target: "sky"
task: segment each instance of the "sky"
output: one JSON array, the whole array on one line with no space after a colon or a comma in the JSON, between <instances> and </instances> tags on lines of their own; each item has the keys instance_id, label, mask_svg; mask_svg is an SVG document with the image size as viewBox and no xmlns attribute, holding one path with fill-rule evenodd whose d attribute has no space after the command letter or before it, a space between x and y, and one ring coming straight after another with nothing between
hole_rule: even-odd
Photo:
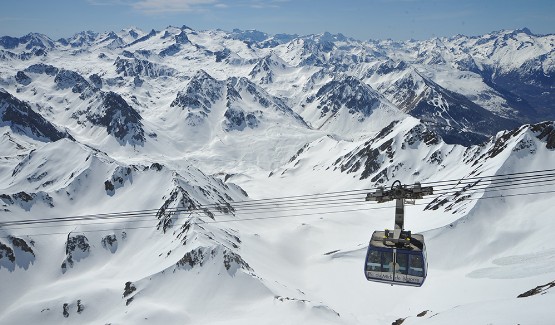
<instances>
[{"instance_id":1,"label":"sky","mask_svg":"<svg viewBox=\"0 0 555 325\"><path fill-rule=\"evenodd\" d=\"M154 29L159 30L169 26L188 26L195 30L220 29L230 31L236 28L244 30L254 29L272 34L283 33L305 35L325 32L338 33L361 40L374 39L391 39L395 40L424 39L461 34L469 36L481 35L494 31L527 27L535 34L555 34L555 0L549 0L47 0L19 0L2 2L0 14L0 36L10 36L19 37L32 32L42 33L54 39L71 36L80 31L91 30L96 32L117 31L132 26L147 31Z\"/></svg>"}]
</instances>

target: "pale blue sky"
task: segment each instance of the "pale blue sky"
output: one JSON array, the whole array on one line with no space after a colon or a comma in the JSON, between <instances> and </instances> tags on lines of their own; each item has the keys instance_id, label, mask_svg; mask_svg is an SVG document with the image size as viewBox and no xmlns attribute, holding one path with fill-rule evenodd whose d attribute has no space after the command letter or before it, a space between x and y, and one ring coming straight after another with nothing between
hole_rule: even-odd
<instances>
[{"instance_id":1,"label":"pale blue sky","mask_svg":"<svg viewBox=\"0 0 555 325\"><path fill-rule=\"evenodd\" d=\"M436 36L479 35L498 30L527 27L537 34L555 33L555 0L15 0L2 2L0 14L0 35L22 36L30 32L41 32L53 38L68 37L82 30L105 31L117 31L130 26L136 26L144 30L161 29L170 25L175 26L186 25L194 29L255 29L269 33L286 33L303 35L323 32L340 33L358 39L381 39L390 38L395 40L426 39Z\"/></svg>"}]
</instances>

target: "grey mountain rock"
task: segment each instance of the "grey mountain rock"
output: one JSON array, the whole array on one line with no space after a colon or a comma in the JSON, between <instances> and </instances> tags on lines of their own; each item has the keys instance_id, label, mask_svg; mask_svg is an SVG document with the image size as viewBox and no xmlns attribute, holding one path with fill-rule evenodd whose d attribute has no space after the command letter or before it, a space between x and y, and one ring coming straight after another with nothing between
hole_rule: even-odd
<instances>
[{"instance_id":1,"label":"grey mountain rock","mask_svg":"<svg viewBox=\"0 0 555 325\"><path fill-rule=\"evenodd\" d=\"M143 145L146 140L144 134L144 130L142 122L142 118L139 113L128 104L119 94L112 92L101 92L100 96L95 100L90 108L84 112L86 119L94 125L105 127L108 133L116 138L120 144Z\"/></svg>"},{"instance_id":2,"label":"grey mountain rock","mask_svg":"<svg viewBox=\"0 0 555 325\"><path fill-rule=\"evenodd\" d=\"M51 123L38 113L34 111L28 103L21 101L3 89L0 88L0 126L8 126L15 132L42 141L56 141L60 139L68 137L71 138L69 134Z\"/></svg>"}]
</instances>

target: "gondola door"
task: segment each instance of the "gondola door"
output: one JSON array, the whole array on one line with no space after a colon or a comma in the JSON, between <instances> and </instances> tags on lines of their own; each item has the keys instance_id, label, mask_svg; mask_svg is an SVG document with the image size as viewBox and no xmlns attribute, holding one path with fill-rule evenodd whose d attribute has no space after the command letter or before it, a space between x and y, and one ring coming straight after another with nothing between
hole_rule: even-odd
<instances>
[{"instance_id":1,"label":"gondola door","mask_svg":"<svg viewBox=\"0 0 555 325\"><path fill-rule=\"evenodd\" d=\"M390 281L394 281L394 277L395 265L394 260L395 262L395 254L394 250L385 250L387 251L382 251L382 279Z\"/></svg>"},{"instance_id":2,"label":"gondola door","mask_svg":"<svg viewBox=\"0 0 555 325\"><path fill-rule=\"evenodd\" d=\"M395 250L395 256L394 277L394 281L397 282L406 283L407 281L407 272L408 258L408 254L398 250Z\"/></svg>"},{"instance_id":3,"label":"gondola door","mask_svg":"<svg viewBox=\"0 0 555 325\"><path fill-rule=\"evenodd\" d=\"M365 273L368 280L380 282L390 282L394 281L394 254L393 249L379 249L371 247L368 251L366 260Z\"/></svg>"}]
</instances>

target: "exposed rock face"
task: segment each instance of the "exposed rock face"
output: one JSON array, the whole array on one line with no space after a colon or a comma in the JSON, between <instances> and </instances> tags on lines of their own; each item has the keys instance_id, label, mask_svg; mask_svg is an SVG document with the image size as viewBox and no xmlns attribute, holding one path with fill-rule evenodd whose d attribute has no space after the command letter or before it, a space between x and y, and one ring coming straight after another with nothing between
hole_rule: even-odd
<instances>
[{"instance_id":1,"label":"exposed rock face","mask_svg":"<svg viewBox=\"0 0 555 325\"><path fill-rule=\"evenodd\" d=\"M88 240L86 236L82 234L72 235L71 232L68 236L65 246L66 246L65 251L66 256L61 266L63 274L69 269L74 267L75 263L89 256L90 252L90 245Z\"/></svg>"},{"instance_id":2,"label":"exposed rock face","mask_svg":"<svg viewBox=\"0 0 555 325\"><path fill-rule=\"evenodd\" d=\"M179 34L175 35L174 37L176 44L186 44L190 42L188 37L185 31L182 30Z\"/></svg>"},{"instance_id":3,"label":"exposed rock face","mask_svg":"<svg viewBox=\"0 0 555 325\"><path fill-rule=\"evenodd\" d=\"M0 269L5 268L12 272L18 267L27 270L34 262L36 258L35 253L31 247L35 244L30 238L28 243L25 239L13 236L8 236L9 243L5 244L0 241Z\"/></svg>"},{"instance_id":4,"label":"exposed rock face","mask_svg":"<svg viewBox=\"0 0 555 325\"><path fill-rule=\"evenodd\" d=\"M0 266L2 266L6 267L6 264L9 262L13 264L15 261L15 256L12 248L0 242L0 263L1 261Z\"/></svg>"},{"instance_id":5,"label":"exposed rock face","mask_svg":"<svg viewBox=\"0 0 555 325\"><path fill-rule=\"evenodd\" d=\"M174 69L154 63L144 59L134 58L131 59L119 58L114 63L116 67L116 72L125 76L143 76L147 77L154 78L161 76L173 76L176 72ZM170 53L161 53L161 55L167 55Z\"/></svg>"},{"instance_id":6,"label":"exposed rock face","mask_svg":"<svg viewBox=\"0 0 555 325\"><path fill-rule=\"evenodd\" d=\"M25 72L40 74L46 74L50 76L56 76L59 70L59 69L51 65L44 64L42 63L38 63L40 64L36 64L32 65L25 69Z\"/></svg>"},{"instance_id":7,"label":"exposed rock face","mask_svg":"<svg viewBox=\"0 0 555 325\"><path fill-rule=\"evenodd\" d=\"M370 178L370 181L382 184L388 181L393 172L403 166L403 162L396 162L396 154L398 150L416 149L420 146L432 147L441 143L441 137L420 123L405 133L396 137L389 137L399 121L395 121L384 128L372 139L367 141L361 146L339 158L333 163L334 169L338 169L346 173L356 173L360 172L360 179L365 179ZM443 158L441 153L438 151L430 157L430 162L437 163Z\"/></svg>"},{"instance_id":8,"label":"exposed rock face","mask_svg":"<svg viewBox=\"0 0 555 325\"><path fill-rule=\"evenodd\" d=\"M258 61L249 74L252 79L258 80L260 84L269 84L274 82L275 76L274 69L286 69L286 65L282 60L277 57L273 55L268 55Z\"/></svg>"},{"instance_id":9,"label":"exposed rock face","mask_svg":"<svg viewBox=\"0 0 555 325\"><path fill-rule=\"evenodd\" d=\"M74 71L69 70L61 69L55 77L54 81L60 89L64 89L71 88L73 93L80 93L84 91L88 87L90 87L89 83L85 79L85 78L78 73Z\"/></svg>"},{"instance_id":10,"label":"exposed rock face","mask_svg":"<svg viewBox=\"0 0 555 325\"><path fill-rule=\"evenodd\" d=\"M132 167L127 167L117 166L113 173L111 179L104 182L106 192L108 195L113 196L118 188L123 187L125 182L132 179L132 175L133 171Z\"/></svg>"},{"instance_id":11,"label":"exposed rock face","mask_svg":"<svg viewBox=\"0 0 555 325\"><path fill-rule=\"evenodd\" d=\"M360 113L365 117L369 116L379 103L381 96L373 89L356 78L349 76L345 76L331 81L318 90L315 96L307 99L307 102L319 101L318 107L321 111L321 118L338 112L340 108L345 107L351 114Z\"/></svg>"},{"instance_id":12,"label":"exposed rock face","mask_svg":"<svg viewBox=\"0 0 555 325\"><path fill-rule=\"evenodd\" d=\"M127 298L126 301L126 306L128 306L134 299L136 294L132 296L129 295L131 295L138 290L135 285L135 284L130 281L129 281L125 283L125 286L122 298Z\"/></svg>"},{"instance_id":13,"label":"exposed rock face","mask_svg":"<svg viewBox=\"0 0 555 325\"><path fill-rule=\"evenodd\" d=\"M203 70L199 70L191 80L184 91L178 92L176 99L171 103L170 107L175 107L188 108L201 111L205 113L210 113L212 105L217 101L223 97L223 83L213 78Z\"/></svg>"},{"instance_id":14,"label":"exposed rock face","mask_svg":"<svg viewBox=\"0 0 555 325\"><path fill-rule=\"evenodd\" d=\"M86 309L84 304L83 304L81 299L79 299L75 302L67 303L62 304L62 314L64 318L68 318L72 315L72 311L77 313L79 316Z\"/></svg>"},{"instance_id":15,"label":"exposed rock face","mask_svg":"<svg viewBox=\"0 0 555 325\"><path fill-rule=\"evenodd\" d=\"M18 83L25 86L30 84L32 81L33 80L22 71L18 71L16 74L15 78Z\"/></svg>"},{"instance_id":16,"label":"exposed rock face","mask_svg":"<svg viewBox=\"0 0 555 325\"><path fill-rule=\"evenodd\" d=\"M238 254L226 249L222 249L221 246L216 246L211 248L207 247L200 247L188 252L176 263L176 267L181 269L190 270L197 266L201 267L210 261L217 260L221 262L229 274L233 275L240 269L250 272L253 271L247 262Z\"/></svg>"},{"instance_id":17,"label":"exposed rock face","mask_svg":"<svg viewBox=\"0 0 555 325\"><path fill-rule=\"evenodd\" d=\"M89 78L90 81L96 88L101 89L103 85L103 82L101 77L97 74L92 74Z\"/></svg>"},{"instance_id":18,"label":"exposed rock face","mask_svg":"<svg viewBox=\"0 0 555 325\"><path fill-rule=\"evenodd\" d=\"M143 145L146 140L142 122L142 118L139 113L130 106L119 94L112 92L102 92L98 100L95 102L97 106L95 110L91 109L80 114L85 114L87 120L94 125L105 127L108 133L116 138L120 144ZM80 113L73 116L79 119Z\"/></svg>"},{"instance_id":19,"label":"exposed rock face","mask_svg":"<svg viewBox=\"0 0 555 325\"><path fill-rule=\"evenodd\" d=\"M541 140L546 142L547 149L555 149L555 122L542 122L544 123L539 123L531 126L531 130L537 134L537 138Z\"/></svg>"},{"instance_id":20,"label":"exposed rock face","mask_svg":"<svg viewBox=\"0 0 555 325\"><path fill-rule=\"evenodd\" d=\"M223 123L224 130L229 131L238 130L236 131L241 131L246 128L250 128L252 129L258 126L259 122L256 116L252 113L246 113L239 108L228 108L225 113L224 116L226 120Z\"/></svg>"},{"instance_id":21,"label":"exposed rock face","mask_svg":"<svg viewBox=\"0 0 555 325\"><path fill-rule=\"evenodd\" d=\"M42 141L55 141L67 137L71 137L67 133L62 131L51 123L38 113L34 111L28 103L19 100L3 89L0 88L0 126L8 125L13 131L20 134L24 134L32 138L35 138Z\"/></svg>"},{"instance_id":22,"label":"exposed rock face","mask_svg":"<svg viewBox=\"0 0 555 325\"><path fill-rule=\"evenodd\" d=\"M129 281L125 283L125 286L123 296L124 298L128 296L137 290L136 289L135 285L131 282Z\"/></svg>"},{"instance_id":23,"label":"exposed rock face","mask_svg":"<svg viewBox=\"0 0 555 325\"><path fill-rule=\"evenodd\" d=\"M8 205L15 205L27 211L29 211L35 204L40 203L44 204L50 207L54 207L53 200L51 196L47 193L43 192L32 193L22 192L24 191L13 194L1 194L0 199Z\"/></svg>"},{"instance_id":24,"label":"exposed rock face","mask_svg":"<svg viewBox=\"0 0 555 325\"><path fill-rule=\"evenodd\" d=\"M112 253L114 253L117 251L118 247L118 242L117 238L115 234L110 234L112 235L106 235L106 236L102 238L101 243L103 247L104 248Z\"/></svg>"},{"instance_id":25,"label":"exposed rock face","mask_svg":"<svg viewBox=\"0 0 555 325\"><path fill-rule=\"evenodd\" d=\"M189 210L195 210L200 204L190 197L186 190L180 186L178 186L172 190L169 196L165 201L161 208L158 211L156 216L159 221L157 227L165 232L172 227L176 220L176 219L180 212L185 212Z\"/></svg>"},{"instance_id":26,"label":"exposed rock face","mask_svg":"<svg viewBox=\"0 0 555 325\"><path fill-rule=\"evenodd\" d=\"M551 289L551 288L555 287L555 281L552 281L552 282L542 285L536 287L523 293L518 295L517 298L523 298L533 296L538 294L542 294L546 293L546 291Z\"/></svg>"}]
</instances>

